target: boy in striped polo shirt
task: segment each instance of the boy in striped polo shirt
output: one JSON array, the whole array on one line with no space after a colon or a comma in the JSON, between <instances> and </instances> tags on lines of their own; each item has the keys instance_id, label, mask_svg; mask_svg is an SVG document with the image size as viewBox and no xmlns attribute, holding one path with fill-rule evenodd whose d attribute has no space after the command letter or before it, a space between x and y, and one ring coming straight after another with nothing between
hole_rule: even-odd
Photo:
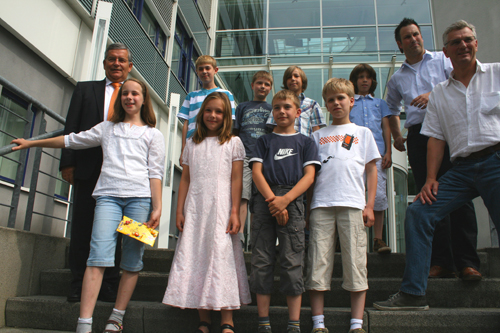
<instances>
[{"instance_id":1,"label":"boy in striped polo shirt","mask_svg":"<svg viewBox=\"0 0 500 333\"><path fill-rule=\"evenodd\" d=\"M204 100L210 93L218 91L223 92L227 95L230 101L232 110L232 118L235 119L235 111L234 98L231 92L220 88L215 85L215 75L218 71L216 61L213 57L206 55L201 55L196 61L195 65L197 74L202 84L202 89L200 90L190 92L186 97L177 116L180 119L184 120L184 123L182 133L182 147L180 159L181 160L186 141L188 139L193 135L196 128L196 117Z\"/></svg>"}]
</instances>

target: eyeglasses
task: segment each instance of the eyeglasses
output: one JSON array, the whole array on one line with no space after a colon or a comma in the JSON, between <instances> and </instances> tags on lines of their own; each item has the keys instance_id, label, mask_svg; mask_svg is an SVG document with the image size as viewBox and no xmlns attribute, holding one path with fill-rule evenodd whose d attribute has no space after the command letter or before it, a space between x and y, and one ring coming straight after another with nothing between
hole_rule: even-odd
<instances>
[{"instance_id":1,"label":"eyeglasses","mask_svg":"<svg viewBox=\"0 0 500 333\"><path fill-rule=\"evenodd\" d=\"M475 39L476 41L476 37L472 36L468 36L468 37L454 39L449 41L445 44L445 46L449 45L455 47L460 45L462 41L466 44L471 44Z\"/></svg>"}]
</instances>

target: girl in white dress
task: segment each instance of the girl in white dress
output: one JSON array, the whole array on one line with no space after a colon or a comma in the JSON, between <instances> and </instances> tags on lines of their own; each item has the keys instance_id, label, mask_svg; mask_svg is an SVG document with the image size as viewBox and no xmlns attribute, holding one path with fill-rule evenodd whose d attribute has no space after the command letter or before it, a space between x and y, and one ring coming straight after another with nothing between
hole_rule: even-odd
<instances>
[{"instance_id":1,"label":"girl in white dress","mask_svg":"<svg viewBox=\"0 0 500 333\"><path fill-rule=\"evenodd\" d=\"M100 123L89 130L49 139L29 141L22 139L12 140L19 145L12 150L36 147L83 149L102 145L103 153L103 163L100 176L93 193L96 203L89 257L83 281L80 310L77 328L77 333L92 333L92 316L102 281L105 268L114 266L115 249L117 245L117 228L124 215L140 222L149 221L145 224L153 229L158 226L161 214L161 182L164 169L165 150L163 134L155 128L156 120L147 88L141 81L134 79L127 79L120 89L114 107L115 112L111 120ZM104 333L122 332L123 328L122 323L125 311L136 285L139 272L143 267L142 257L145 244L130 237L123 237L123 247L121 265L123 272L120 282L115 306L105 328Z\"/></svg>"},{"instance_id":2,"label":"girl in white dress","mask_svg":"<svg viewBox=\"0 0 500 333\"><path fill-rule=\"evenodd\" d=\"M232 121L231 106L226 93L214 92L206 97L196 118L196 130L193 138L187 141L182 157L183 171L179 187L176 224L181 233L176 250L163 303L177 307L198 309L200 322L197 333L209 333L211 326L211 310L221 310L221 333L234 333L232 315L232 310L239 309L242 304L249 304L251 300L243 254L239 238L237 234L240 228L239 211L241 197L243 161L245 154L244 147L240 139L231 133Z\"/></svg>"}]
</instances>

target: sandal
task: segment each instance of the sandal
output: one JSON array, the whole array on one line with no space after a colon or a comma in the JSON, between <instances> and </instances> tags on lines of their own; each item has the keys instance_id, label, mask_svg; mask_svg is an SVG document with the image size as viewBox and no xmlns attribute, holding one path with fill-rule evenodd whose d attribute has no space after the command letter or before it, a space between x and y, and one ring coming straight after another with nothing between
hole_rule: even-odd
<instances>
[{"instance_id":1,"label":"sandal","mask_svg":"<svg viewBox=\"0 0 500 333\"><path fill-rule=\"evenodd\" d=\"M118 333L123 331L123 325L118 322L114 320L109 320L106 322L106 326L109 324L114 325L116 329L110 330L111 329L106 329L102 332L105 333Z\"/></svg>"},{"instance_id":2,"label":"sandal","mask_svg":"<svg viewBox=\"0 0 500 333\"><path fill-rule=\"evenodd\" d=\"M211 324L204 321L200 321L198 327L203 326L203 327L207 327L208 329L208 333L212 332L211 331ZM205 333L204 331L198 328L195 332L196 333Z\"/></svg>"},{"instance_id":3,"label":"sandal","mask_svg":"<svg viewBox=\"0 0 500 333\"><path fill-rule=\"evenodd\" d=\"M234 327L229 324L224 324L222 325L221 326L221 333L223 333L224 330L230 330L234 333Z\"/></svg>"}]
</instances>

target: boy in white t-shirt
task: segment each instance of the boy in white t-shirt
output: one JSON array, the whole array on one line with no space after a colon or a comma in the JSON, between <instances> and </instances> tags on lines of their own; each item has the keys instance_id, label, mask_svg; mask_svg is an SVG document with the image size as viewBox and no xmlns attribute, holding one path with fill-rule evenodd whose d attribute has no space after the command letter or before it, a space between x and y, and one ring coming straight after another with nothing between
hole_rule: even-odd
<instances>
[{"instance_id":1,"label":"boy in white t-shirt","mask_svg":"<svg viewBox=\"0 0 500 333\"><path fill-rule=\"evenodd\" d=\"M309 222L310 236L306 283L305 288L309 289L313 323L313 333L328 332L324 324L324 291L330 291L337 231L339 235L341 247L343 271L343 288L351 292L351 320L350 333L362 333L363 317L366 296L367 284L366 254L367 238L364 226L371 227L374 222L373 210L377 184L376 161L381 158L374 138L369 128L357 126L349 121L349 114L354 104L354 88L351 82L344 79L332 78L325 84L322 95L332 119L332 125L314 132L312 137L317 145L322 166L317 175L315 183L308 191ZM365 193L364 176L365 172L367 179L368 199L365 203Z\"/></svg>"}]
</instances>

